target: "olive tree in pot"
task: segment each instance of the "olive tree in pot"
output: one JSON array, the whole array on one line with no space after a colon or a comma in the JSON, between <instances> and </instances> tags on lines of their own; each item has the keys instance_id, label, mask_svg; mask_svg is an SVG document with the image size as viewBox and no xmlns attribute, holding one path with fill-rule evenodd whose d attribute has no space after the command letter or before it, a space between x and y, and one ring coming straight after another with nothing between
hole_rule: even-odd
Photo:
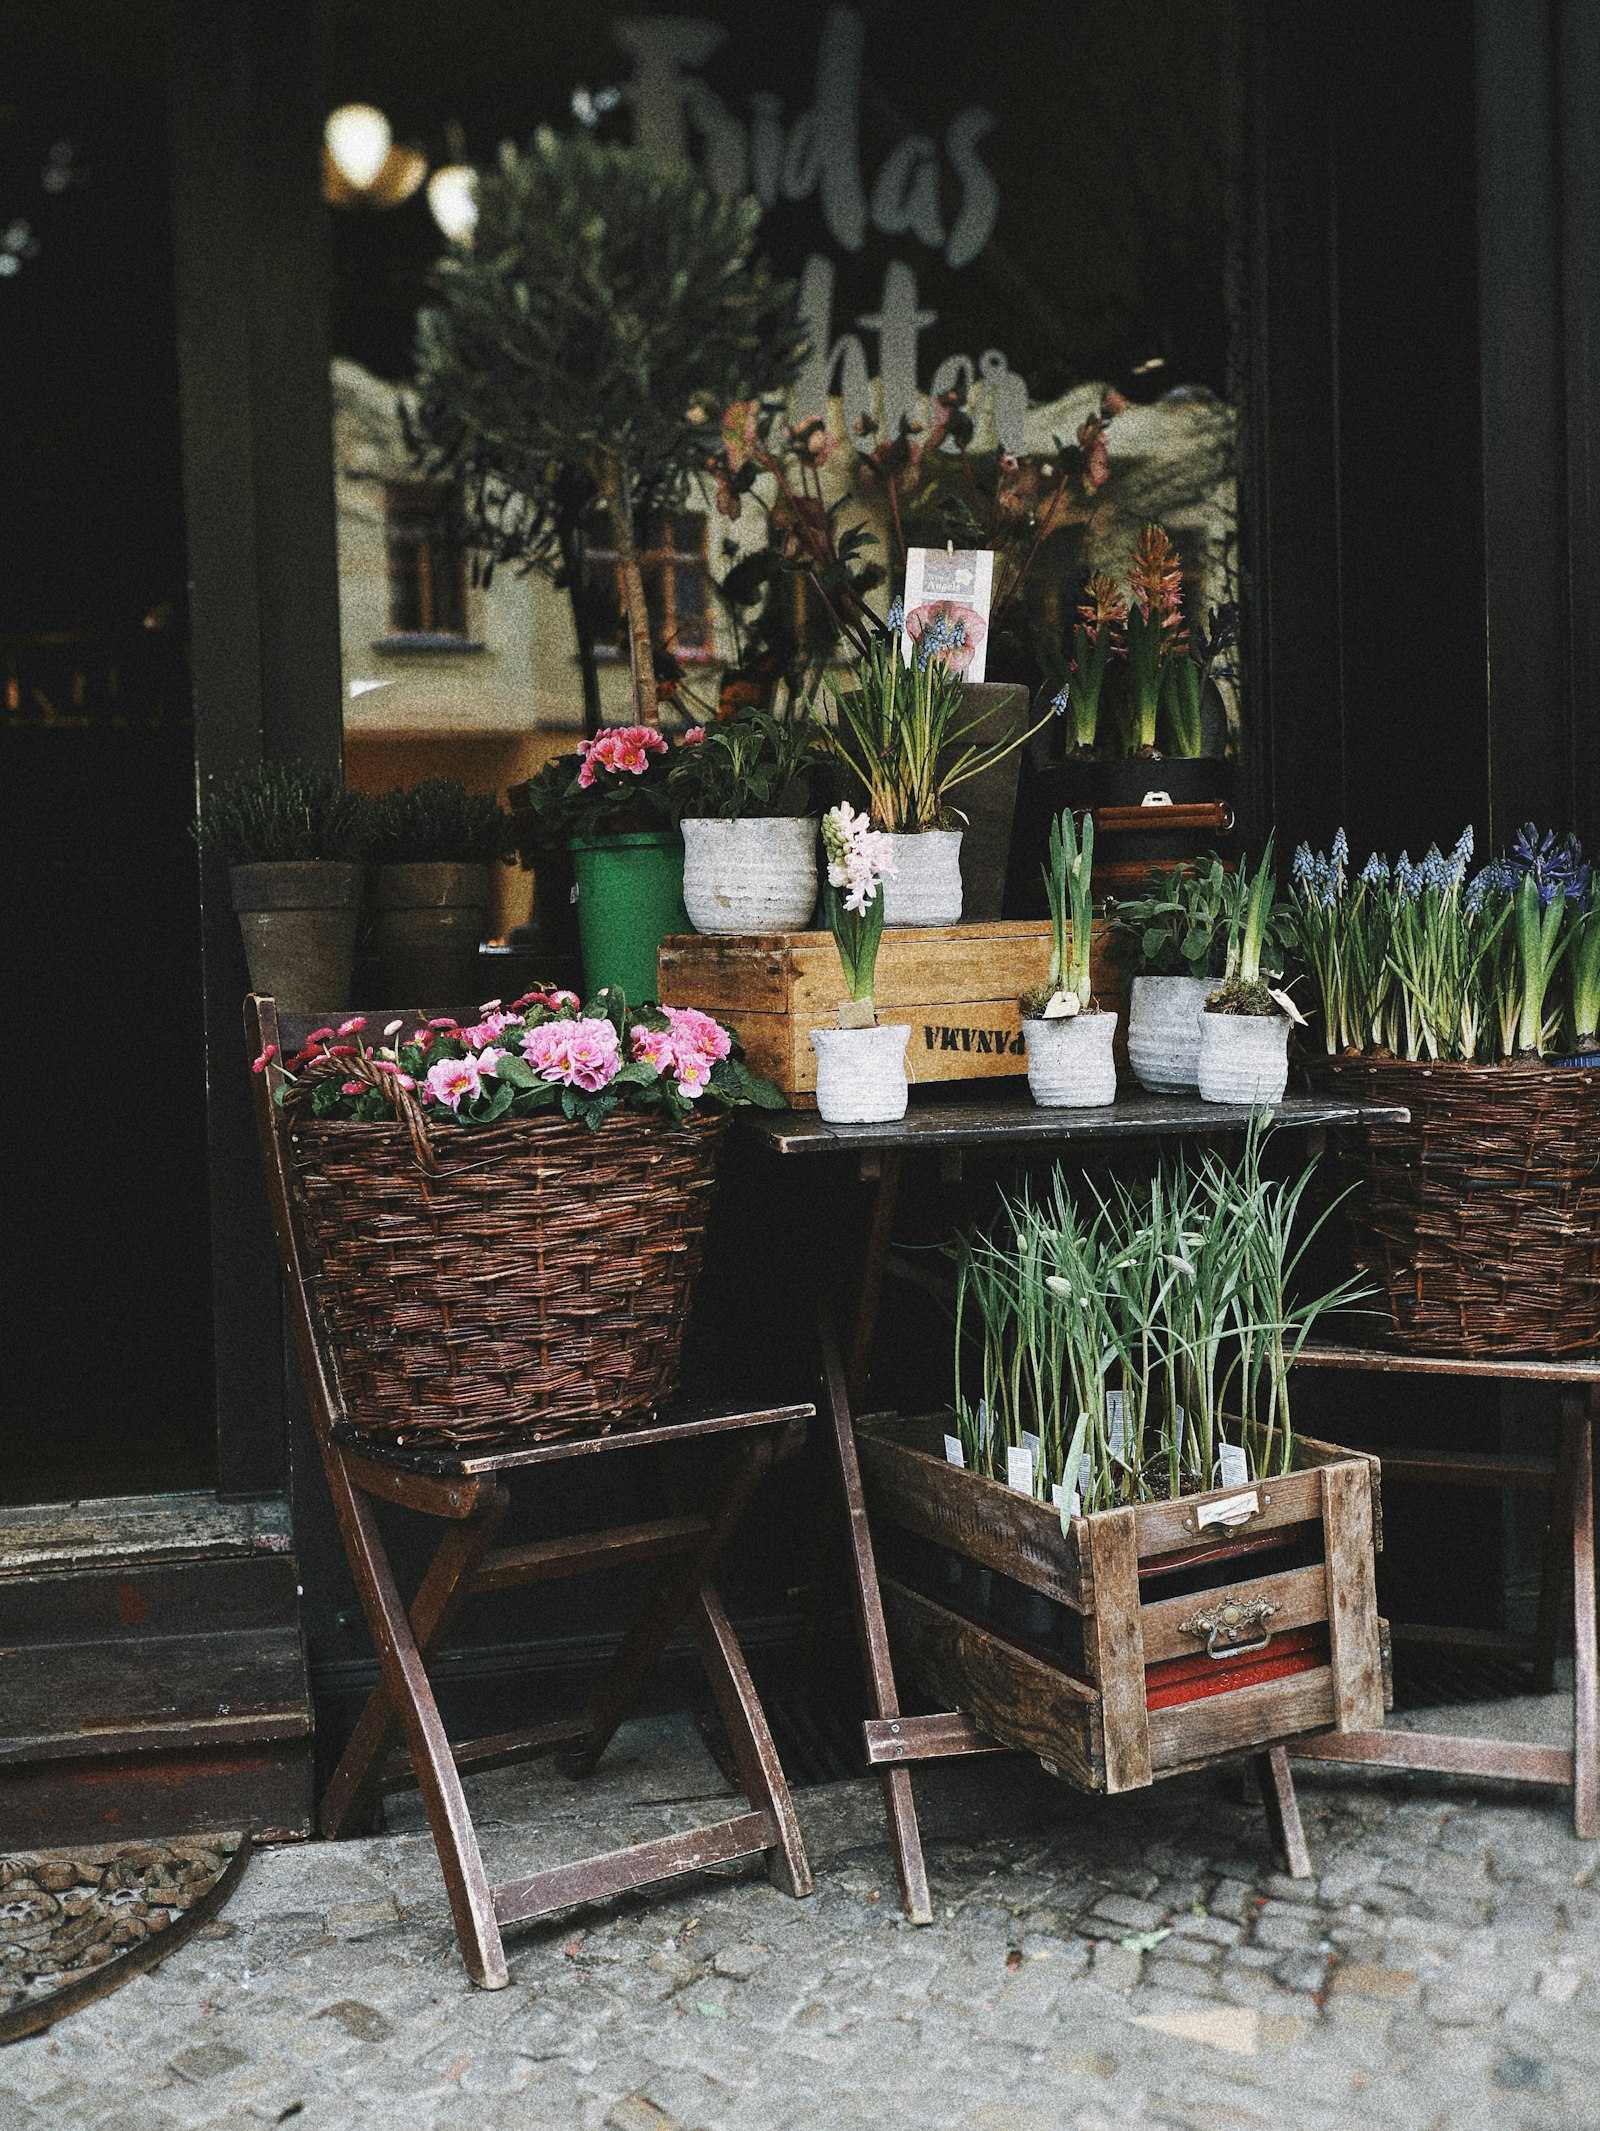
<instances>
[{"instance_id":1,"label":"olive tree in pot","mask_svg":"<svg viewBox=\"0 0 1600 2131\"><path fill-rule=\"evenodd\" d=\"M1153 869L1144 896L1117 900L1114 911L1115 939L1129 979L1128 1058L1136 1078L1149 1092L1190 1094L1197 1089L1201 1015L1207 998L1225 971L1231 884L1220 859Z\"/></svg>"},{"instance_id":2,"label":"olive tree in pot","mask_svg":"<svg viewBox=\"0 0 1600 2131\"><path fill-rule=\"evenodd\" d=\"M565 579L582 566L569 532L552 547L552 526L569 526L580 494L602 510L617 563L627 625L636 720L657 723L658 677L636 535L642 512L675 501L709 456L708 412L761 394L780 395L798 371L805 345L792 284L777 281L751 250L761 210L753 199L719 201L689 165L664 166L645 151L540 128L525 152L506 144L495 166L479 173L472 239L453 247L437 268L438 301L419 314L413 443L431 473L460 485L472 536L492 557L554 563Z\"/></svg>"},{"instance_id":3,"label":"olive tree in pot","mask_svg":"<svg viewBox=\"0 0 1600 2131\"><path fill-rule=\"evenodd\" d=\"M1264 957L1275 950L1282 924L1270 839L1253 876L1242 869L1233 879L1225 971L1222 983L1207 996L1201 1019L1197 1083L1202 1100L1233 1104L1275 1104L1282 1099L1287 1083L1287 1047L1291 1026L1305 1020L1285 990L1267 980L1282 971L1264 971Z\"/></svg>"},{"instance_id":4,"label":"olive tree in pot","mask_svg":"<svg viewBox=\"0 0 1600 2131\"><path fill-rule=\"evenodd\" d=\"M338 1012L348 1006L362 894L363 859L371 834L371 803L331 772L282 764L260 765L236 773L203 802L195 829L203 854L219 853L230 868L233 905L239 919L253 992L274 998L282 1011L296 1015Z\"/></svg>"},{"instance_id":5,"label":"olive tree in pot","mask_svg":"<svg viewBox=\"0 0 1600 2131\"><path fill-rule=\"evenodd\" d=\"M690 731L667 780L685 844L683 902L697 931L710 934L754 934L806 927L816 906L818 817L812 807L823 761L823 732L807 707L792 705L784 717L758 708L743 709L726 722Z\"/></svg>"},{"instance_id":6,"label":"olive tree in pot","mask_svg":"<svg viewBox=\"0 0 1600 2131\"><path fill-rule=\"evenodd\" d=\"M490 867L511 856L512 822L493 793L470 793L458 779L435 779L385 792L374 802L369 903L382 999L388 1003L424 1003L464 1012L477 1001L479 956L491 899Z\"/></svg>"},{"instance_id":7,"label":"olive tree in pot","mask_svg":"<svg viewBox=\"0 0 1600 2131\"><path fill-rule=\"evenodd\" d=\"M1117 1089L1113 1051L1117 1014L1097 1007L1091 984L1093 819L1085 814L1080 844L1071 811L1064 811L1052 825L1045 882L1050 908L1052 944L1048 982L1020 1000L1029 1087L1036 1104L1049 1107L1095 1107L1113 1103Z\"/></svg>"}]
</instances>

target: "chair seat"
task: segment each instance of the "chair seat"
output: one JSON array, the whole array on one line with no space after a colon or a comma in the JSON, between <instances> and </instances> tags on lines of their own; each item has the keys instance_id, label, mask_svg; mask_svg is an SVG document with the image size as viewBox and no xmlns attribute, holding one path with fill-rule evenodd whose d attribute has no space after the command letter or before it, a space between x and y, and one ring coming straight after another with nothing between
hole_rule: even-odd
<instances>
[{"instance_id":1,"label":"chair seat","mask_svg":"<svg viewBox=\"0 0 1600 2131\"><path fill-rule=\"evenodd\" d=\"M644 1425L621 1425L602 1433L580 1431L539 1441L521 1442L511 1438L502 1446L469 1445L457 1450L442 1445L402 1443L369 1436L336 1421L331 1431L333 1439L371 1463L437 1478L465 1479L606 1452L680 1443L689 1439L792 1424L797 1428L817 1415L814 1403L799 1403L774 1407L732 1410L701 1406L666 1411Z\"/></svg>"}]
</instances>

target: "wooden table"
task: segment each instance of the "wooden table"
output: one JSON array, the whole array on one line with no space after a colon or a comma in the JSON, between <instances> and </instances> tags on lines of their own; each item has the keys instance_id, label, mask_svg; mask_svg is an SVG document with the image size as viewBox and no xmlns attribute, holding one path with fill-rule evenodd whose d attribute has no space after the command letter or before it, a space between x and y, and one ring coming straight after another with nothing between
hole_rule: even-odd
<instances>
[{"instance_id":1,"label":"wooden table","mask_svg":"<svg viewBox=\"0 0 1600 2131\"><path fill-rule=\"evenodd\" d=\"M1574 1744L1572 1750L1500 1739L1387 1729L1329 1734L1295 1743L1294 1755L1399 1770L1460 1774L1572 1788L1575 1834L1588 1840L1600 1835L1600 1667L1597 1661L1594 1470L1596 1425L1600 1422L1600 1358L1540 1359L1420 1355L1383 1344L1310 1346L1301 1353L1299 1367L1550 1383L1562 1392L1562 1415L1555 1463L1447 1451L1423 1454L1380 1452L1387 1480L1551 1491L1537 1627L1521 1654L1534 1658L1537 1685L1550 1685L1565 1573L1570 1558L1573 1593L1574 1663ZM1477 1647L1505 1648L1504 1638L1478 1638Z\"/></svg>"},{"instance_id":2,"label":"wooden table","mask_svg":"<svg viewBox=\"0 0 1600 2131\"><path fill-rule=\"evenodd\" d=\"M830 1126L815 1113L740 1111L739 1127L784 1158L855 1155L861 1178L873 1192L847 1367L841 1361L828 1305L822 1306L820 1332L831 1425L848 1519L853 1595L874 1716L864 1727L868 1761L879 1769L904 1910L911 1922L931 1922L933 1912L912 1788L910 1763L1001 1750L962 1712L907 1717L900 1709L852 1419L866 1391L903 1162L910 1154L935 1154L945 1175L955 1178L966 1152L1021 1154L1056 1146L1079 1152L1146 1140L1202 1139L1243 1133L1255 1118L1320 1136L1330 1128L1408 1121L1403 1107L1295 1095L1266 1110L1206 1103L1196 1098L1120 1092L1115 1104L1095 1109L1042 1109L1028 1095L986 1090L966 1097L915 1101L904 1119L891 1124ZM1309 1871L1286 1755L1281 1748L1262 1758L1268 1812L1288 1870Z\"/></svg>"}]
</instances>

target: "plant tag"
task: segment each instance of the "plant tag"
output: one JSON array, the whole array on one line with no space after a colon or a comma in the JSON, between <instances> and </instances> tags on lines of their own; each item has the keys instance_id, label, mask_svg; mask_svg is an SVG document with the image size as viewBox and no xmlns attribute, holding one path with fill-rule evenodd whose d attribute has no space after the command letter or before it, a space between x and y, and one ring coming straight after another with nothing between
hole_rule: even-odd
<instances>
[{"instance_id":1,"label":"plant tag","mask_svg":"<svg viewBox=\"0 0 1600 2131\"><path fill-rule=\"evenodd\" d=\"M1110 1452L1113 1457L1124 1459L1126 1455L1128 1433L1125 1394L1120 1391L1111 1391L1106 1394L1106 1411Z\"/></svg>"},{"instance_id":2,"label":"plant tag","mask_svg":"<svg viewBox=\"0 0 1600 2131\"><path fill-rule=\"evenodd\" d=\"M987 1447L991 1438L991 1428L989 1411L986 1400L980 1400L977 1409L977 1417L979 1441L982 1446Z\"/></svg>"},{"instance_id":3,"label":"plant tag","mask_svg":"<svg viewBox=\"0 0 1600 2131\"><path fill-rule=\"evenodd\" d=\"M1219 1484L1225 1488L1248 1486L1249 1477L1247 1456L1243 1446L1224 1443L1220 1446L1219 1461Z\"/></svg>"},{"instance_id":4,"label":"plant tag","mask_svg":"<svg viewBox=\"0 0 1600 2131\"><path fill-rule=\"evenodd\" d=\"M1024 1430L1020 1432L1023 1447L1027 1449L1036 1468L1041 1460L1042 1450L1041 1439L1037 1434Z\"/></svg>"},{"instance_id":5,"label":"plant tag","mask_svg":"<svg viewBox=\"0 0 1600 2131\"><path fill-rule=\"evenodd\" d=\"M1006 1456L1008 1486L1031 1495L1033 1488L1033 1456L1031 1451L1022 1446L1008 1446Z\"/></svg>"},{"instance_id":6,"label":"plant tag","mask_svg":"<svg viewBox=\"0 0 1600 2131\"><path fill-rule=\"evenodd\" d=\"M875 1009L873 999L841 1000L836 1009L836 1024L842 1029L859 1029L875 1026Z\"/></svg>"},{"instance_id":7,"label":"plant tag","mask_svg":"<svg viewBox=\"0 0 1600 2131\"><path fill-rule=\"evenodd\" d=\"M967 682L980 682L985 678L988 628L995 562L993 549L961 550L948 543L944 548L911 547L906 551L901 648L904 663L910 666L916 646L925 638L934 654L942 653L949 668Z\"/></svg>"},{"instance_id":8,"label":"plant tag","mask_svg":"<svg viewBox=\"0 0 1600 2131\"><path fill-rule=\"evenodd\" d=\"M1048 1020L1075 1018L1081 1011L1081 1003L1076 993L1057 990L1046 1004L1042 1018Z\"/></svg>"},{"instance_id":9,"label":"plant tag","mask_svg":"<svg viewBox=\"0 0 1600 2131\"><path fill-rule=\"evenodd\" d=\"M1283 990L1269 988L1269 996L1293 1023L1300 1026L1307 1025L1306 1018L1289 995Z\"/></svg>"},{"instance_id":10,"label":"plant tag","mask_svg":"<svg viewBox=\"0 0 1600 2131\"><path fill-rule=\"evenodd\" d=\"M965 1469L965 1459L963 1447L959 1438L947 1433L942 1437L947 1465Z\"/></svg>"},{"instance_id":11,"label":"plant tag","mask_svg":"<svg viewBox=\"0 0 1600 2131\"><path fill-rule=\"evenodd\" d=\"M1086 1496L1091 1491L1093 1472L1091 1455L1086 1450L1080 1459L1078 1491Z\"/></svg>"},{"instance_id":12,"label":"plant tag","mask_svg":"<svg viewBox=\"0 0 1600 2131\"><path fill-rule=\"evenodd\" d=\"M1200 1505L1197 1517L1197 1529L1203 1530L1213 1525L1233 1527L1243 1524L1259 1512L1260 1505L1257 1493L1252 1490L1243 1494L1232 1495L1220 1500Z\"/></svg>"},{"instance_id":13,"label":"plant tag","mask_svg":"<svg viewBox=\"0 0 1600 2131\"><path fill-rule=\"evenodd\" d=\"M1078 1490L1074 1489L1065 1511L1066 1518L1081 1516L1081 1498ZM1064 1490L1060 1483L1053 1483L1051 1491L1052 1506L1062 1510Z\"/></svg>"}]
</instances>

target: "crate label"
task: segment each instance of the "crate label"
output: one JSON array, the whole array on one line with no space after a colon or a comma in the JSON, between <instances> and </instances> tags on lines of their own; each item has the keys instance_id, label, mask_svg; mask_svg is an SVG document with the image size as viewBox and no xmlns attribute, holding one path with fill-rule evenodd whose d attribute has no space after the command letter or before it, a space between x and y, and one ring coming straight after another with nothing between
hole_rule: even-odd
<instances>
[{"instance_id":1,"label":"crate label","mask_svg":"<svg viewBox=\"0 0 1600 2131\"><path fill-rule=\"evenodd\" d=\"M1257 1493L1252 1490L1244 1494L1232 1495L1200 1506L1197 1516L1197 1528L1203 1530L1213 1525L1235 1526L1240 1525L1259 1512L1260 1505Z\"/></svg>"},{"instance_id":2,"label":"crate label","mask_svg":"<svg viewBox=\"0 0 1600 2131\"><path fill-rule=\"evenodd\" d=\"M1248 1486L1248 1460L1243 1446L1223 1443L1219 1453L1219 1484L1225 1488Z\"/></svg>"},{"instance_id":3,"label":"crate label","mask_svg":"<svg viewBox=\"0 0 1600 2131\"><path fill-rule=\"evenodd\" d=\"M945 1434L943 1440L946 1463L954 1467L965 1468L964 1450L960 1439L956 1436Z\"/></svg>"},{"instance_id":4,"label":"crate label","mask_svg":"<svg viewBox=\"0 0 1600 2131\"><path fill-rule=\"evenodd\" d=\"M1033 1491L1033 1453L1026 1448L1019 1446L1008 1446L1006 1453L1007 1481L1012 1488L1031 1495Z\"/></svg>"}]
</instances>

